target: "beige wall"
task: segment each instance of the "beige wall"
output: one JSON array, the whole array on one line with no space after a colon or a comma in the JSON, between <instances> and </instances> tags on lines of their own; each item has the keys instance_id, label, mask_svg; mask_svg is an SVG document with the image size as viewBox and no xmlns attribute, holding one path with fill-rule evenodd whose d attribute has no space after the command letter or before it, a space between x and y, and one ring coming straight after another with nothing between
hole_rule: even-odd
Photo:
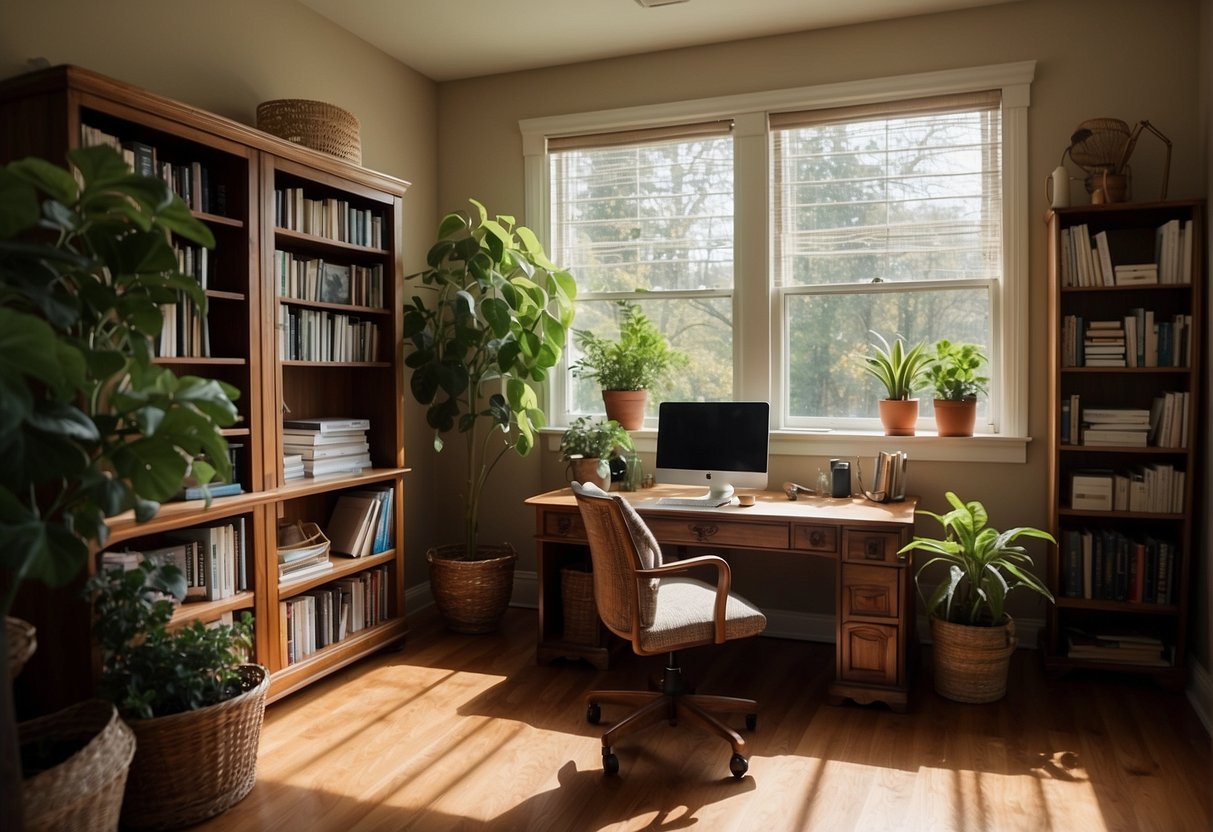
<instances>
[{"instance_id":1,"label":"beige wall","mask_svg":"<svg viewBox=\"0 0 1213 832\"><path fill-rule=\"evenodd\" d=\"M364 165L412 182L404 201L405 270L418 271L424 264L425 248L436 227L436 84L291 0L212 0L196 3L125 0L119 3L74 0L0 3L0 78L20 73L31 58L44 58L53 64L75 64L246 123L254 124L256 105L263 100L291 97L324 100L346 108L360 118ZM423 421L413 417L405 427L412 473L407 481L406 536L408 543L407 575L409 584L425 581L424 536L432 527L422 519L433 516L433 489L416 485L432 478L432 455L410 453L428 443Z\"/></svg>"},{"instance_id":2,"label":"beige wall","mask_svg":"<svg viewBox=\"0 0 1213 832\"><path fill-rule=\"evenodd\" d=\"M1197 125L1198 2L1194 0L1026 0L982 9L753 40L441 84L439 88L439 203L446 210L475 195L496 212L524 215L524 186L519 119L1005 62L1038 61L1030 111L1031 349L1030 444L1027 464L912 463L910 483L928 508L941 509L945 489L987 503L996 526L1047 525L1046 389L1045 340L1046 298L1043 181L1057 163L1074 127L1085 118L1113 115L1131 123L1146 117L1174 142L1169 196L1200 197L1205 191L1203 156ZM516 503L528 492L561 484L564 467L547 452L534 460L516 461L493 484L504 499L486 510L482 525L488 537L513 540L523 553L522 569L534 568L526 541L533 532L530 517ZM1162 144L1142 139L1134 158L1135 190L1140 197L1158 193ZM821 461L812 457L776 457L771 460L772 482L809 476ZM794 578L816 587L828 610L831 577L817 565L796 565ZM794 610L798 603L772 581L749 592L757 602ZM1025 595L1013 612L1043 618L1043 606Z\"/></svg>"}]
</instances>

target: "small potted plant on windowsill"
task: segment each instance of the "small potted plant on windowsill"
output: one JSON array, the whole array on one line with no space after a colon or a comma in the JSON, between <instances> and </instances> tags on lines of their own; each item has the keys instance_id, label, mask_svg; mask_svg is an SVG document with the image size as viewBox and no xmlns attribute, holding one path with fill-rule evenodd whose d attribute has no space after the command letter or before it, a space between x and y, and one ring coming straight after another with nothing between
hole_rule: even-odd
<instances>
[{"instance_id":1,"label":"small potted plant on windowsill","mask_svg":"<svg viewBox=\"0 0 1213 832\"><path fill-rule=\"evenodd\" d=\"M945 495L953 510L941 515L921 509L916 513L935 518L945 530L944 538L916 537L898 552L922 551L929 555L917 568L914 576L931 622L935 690L946 698L964 702L990 702L1001 698L1005 693L1010 657L1017 645L1014 623L1003 607L1008 593L1022 586L1053 602L1053 594L1029 569L1034 561L1022 546L1013 544L1021 537L1031 537L1057 543L1050 533L1031 527L1017 527L1001 532L987 526L988 513L979 501L964 502L951 491ZM947 567L947 574L928 596L922 594L922 575L938 563Z\"/></svg>"},{"instance_id":2,"label":"small potted plant on windowsill","mask_svg":"<svg viewBox=\"0 0 1213 832\"><path fill-rule=\"evenodd\" d=\"M594 482L605 490L609 488L610 482L609 460L616 449L634 450L634 444L629 433L614 420L583 416L572 422L563 434L560 444L561 459L569 463L571 471L570 478L582 482Z\"/></svg>"},{"instance_id":3,"label":"small potted plant on windowsill","mask_svg":"<svg viewBox=\"0 0 1213 832\"><path fill-rule=\"evenodd\" d=\"M970 343L954 343L942 338L935 345L926 370L927 379L935 391L934 412L939 436L972 436L975 428L977 395L986 393L989 378L979 374L987 363L986 357L978 346Z\"/></svg>"},{"instance_id":4,"label":"small potted plant on windowsill","mask_svg":"<svg viewBox=\"0 0 1213 832\"><path fill-rule=\"evenodd\" d=\"M910 397L921 386L928 361L925 344L921 341L908 349L900 337L896 338L891 345L880 333L872 332L878 343L872 343L872 354L863 357L864 370L880 381L888 395L879 402L880 417L887 436L914 436L918 415L918 400Z\"/></svg>"},{"instance_id":5,"label":"small potted plant on windowsill","mask_svg":"<svg viewBox=\"0 0 1213 832\"><path fill-rule=\"evenodd\" d=\"M667 339L637 305L627 301L619 301L619 338L615 340L602 337L589 330L574 331L574 341L582 356L570 367L574 376L594 380L601 388L607 417L617 422L626 430L640 429L643 425L647 392L689 361L686 354L671 347Z\"/></svg>"}]
</instances>

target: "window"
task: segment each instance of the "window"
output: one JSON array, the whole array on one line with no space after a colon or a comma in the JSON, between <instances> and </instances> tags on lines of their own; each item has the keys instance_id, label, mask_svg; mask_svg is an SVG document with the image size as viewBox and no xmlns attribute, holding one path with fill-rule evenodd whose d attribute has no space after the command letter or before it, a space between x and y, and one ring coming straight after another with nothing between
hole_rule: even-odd
<instances>
[{"instance_id":1,"label":"window","mask_svg":"<svg viewBox=\"0 0 1213 832\"><path fill-rule=\"evenodd\" d=\"M880 392L855 359L870 343L871 332L932 342L942 337L983 344L991 360L991 394L982 404L987 433L1023 439L1027 432L1027 108L1034 63L1026 62L522 121L526 168L528 225L549 232L546 241L556 260L570 268L580 284L576 327L610 332L616 299L635 300L693 360L693 369L664 394L666 398L767 399L785 450L800 434L820 454L823 442L858 441L867 433L880 435L875 403ZM555 380L548 404L553 425L602 408L596 390L567 374ZM920 429L930 430L931 406L925 400ZM1021 442L1014 456L986 456L986 460L1025 458Z\"/></svg>"},{"instance_id":2,"label":"window","mask_svg":"<svg viewBox=\"0 0 1213 832\"><path fill-rule=\"evenodd\" d=\"M550 255L578 278L577 328L604 335L618 333L619 300L634 303L665 333L672 346L689 354L689 367L660 392L665 399L732 399L734 164L730 121L720 121L672 128L552 139L548 142L551 223ZM601 396L592 381L569 377L563 410L569 415L602 412ZM570 345L570 359L577 360L576 345Z\"/></svg>"}]
</instances>

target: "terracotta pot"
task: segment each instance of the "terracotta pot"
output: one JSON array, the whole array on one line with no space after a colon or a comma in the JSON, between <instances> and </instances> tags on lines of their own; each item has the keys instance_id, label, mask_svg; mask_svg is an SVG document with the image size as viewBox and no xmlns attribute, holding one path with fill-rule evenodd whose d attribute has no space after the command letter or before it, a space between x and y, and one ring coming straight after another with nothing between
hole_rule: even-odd
<instances>
[{"instance_id":1,"label":"terracotta pot","mask_svg":"<svg viewBox=\"0 0 1213 832\"><path fill-rule=\"evenodd\" d=\"M566 473L569 479L584 484L590 482L594 483L604 490L609 490L611 482L611 476L609 470L605 476L599 474L598 469L600 462L600 458L577 458L569 461Z\"/></svg>"},{"instance_id":2,"label":"terracotta pot","mask_svg":"<svg viewBox=\"0 0 1213 832\"><path fill-rule=\"evenodd\" d=\"M933 645L934 686L937 693L956 702L983 703L996 701L1005 695L1010 659L1017 646L1017 639L1013 621L1008 615L1001 626L971 626L944 621L933 616L930 620Z\"/></svg>"},{"instance_id":3,"label":"terracotta pot","mask_svg":"<svg viewBox=\"0 0 1213 832\"><path fill-rule=\"evenodd\" d=\"M942 437L973 436L976 418L976 399L952 400L937 400L933 402L938 435Z\"/></svg>"},{"instance_id":4,"label":"terracotta pot","mask_svg":"<svg viewBox=\"0 0 1213 832\"><path fill-rule=\"evenodd\" d=\"M888 399L883 399L878 402L880 419L885 431L885 435L892 436L915 436L915 428L918 417L919 403L917 399L898 400Z\"/></svg>"},{"instance_id":5,"label":"terracotta pot","mask_svg":"<svg viewBox=\"0 0 1213 832\"><path fill-rule=\"evenodd\" d=\"M628 391L618 390L603 390L602 394L607 418L615 420L627 431L637 430L643 427L647 397L647 390Z\"/></svg>"}]
</instances>

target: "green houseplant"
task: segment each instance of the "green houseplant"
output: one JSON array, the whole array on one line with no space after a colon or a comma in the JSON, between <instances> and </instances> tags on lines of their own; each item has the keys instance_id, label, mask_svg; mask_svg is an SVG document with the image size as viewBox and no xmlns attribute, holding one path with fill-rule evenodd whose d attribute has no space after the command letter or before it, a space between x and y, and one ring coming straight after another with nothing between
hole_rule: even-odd
<instances>
[{"instance_id":1,"label":"green houseplant","mask_svg":"<svg viewBox=\"0 0 1213 832\"><path fill-rule=\"evenodd\" d=\"M637 305L627 301L618 301L619 338L615 339L606 338L586 329L574 332L574 341L582 356L570 367L574 376L595 381L602 390L607 417L616 421L628 431L642 428L647 391L669 377L670 373L689 362L686 354L671 347L665 336Z\"/></svg>"},{"instance_id":2,"label":"green houseplant","mask_svg":"<svg viewBox=\"0 0 1213 832\"><path fill-rule=\"evenodd\" d=\"M1016 646L1013 622L1004 610L1007 594L1022 586L1052 602L1053 596L1045 584L1028 569L1034 562L1023 546L1014 543L1023 536L1057 543L1050 533L1031 527L1017 527L1001 532L988 526L988 512L979 501L964 502L952 491L944 495L953 509L941 515L921 509L917 513L934 518L944 529L944 538L916 537L899 551L899 555L916 550L929 555L918 567L914 576L932 625L936 690L948 698L971 702L994 701L1004 695L1010 656ZM922 593L923 574L939 565L946 567L946 574L928 595Z\"/></svg>"},{"instance_id":3,"label":"green houseplant","mask_svg":"<svg viewBox=\"0 0 1213 832\"><path fill-rule=\"evenodd\" d=\"M514 555L511 547L480 547L478 539L478 515L486 481L497 463L509 452L528 455L545 420L535 388L559 362L574 312L575 282L570 274L550 261L534 233L505 215L490 217L482 204L472 199L473 213L450 213L441 221L436 241L427 254L428 269L409 278L419 282L419 291L404 307L405 364L412 370L410 388L414 398L426 408L427 423L435 432L434 448L443 450L443 434L454 431L463 436L465 451L463 542L429 552L432 584L439 607L452 627L475 632L493 628L508 602ZM469 581L452 579L453 571L467 572L476 561L493 561L502 571L491 604L460 596ZM486 611L461 619L457 607L469 608L474 600ZM447 588L453 590L451 598L438 597Z\"/></svg>"},{"instance_id":4,"label":"green houseplant","mask_svg":"<svg viewBox=\"0 0 1213 832\"><path fill-rule=\"evenodd\" d=\"M173 829L215 816L245 797L255 783L257 750L269 678L266 668L244 662L252 643L252 616L246 612L233 624L206 625L199 621L169 629L175 602L185 599L186 579L177 566L145 563L132 570L111 569L94 575L85 586L94 607L94 631L101 649L101 672L97 693L115 704L136 735L137 744L123 803L122 822L129 829Z\"/></svg>"},{"instance_id":5,"label":"green houseplant","mask_svg":"<svg viewBox=\"0 0 1213 832\"><path fill-rule=\"evenodd\" d=\"M871 354L862 357L864 370L882 384L887 394L879 403L880 416L886 435L914 435L918 412L918 401L910 397L922 385L929 358L924 341L908 348L899 336L891 344L879 333L873 332L876 342L871 344Z\"/></svg>"},{"instance_id":6,"label":"green houseplant","mask_svg":"<svg viewBox=\"0 0 1213 832\"><path fill-rule=\"evenodd\" d=\"M601 488L608 489L610 482L609 459L617 449L634 450L634 444L629 433L614 420L583 416L572 422L562 435L559 451L562 460L571 464L573 479L580 481L595 481Z\"/></svg>"},{"instance_id":7,"label":"green houseplant","mask_svg":"<svg viewBox=\"0 0 1213 832\"><path fill-rule=\"evenodd\" d=\"M967 343L956 343L943 339L935 343L926 371L927 380L935 392L934 409L939 436L972 436L975 424L977 396L986 393L989 378L980 374L988 362L979 345Z\"/></svg>"},{"instance_id":8,"label":"green houseplant","mask_svg":"<svg viewBox=\"0 0 1213 832\"><path fill-rule=\"evenodd\" d=\"M160 179L134 175L114 150L95 146L69 152L70 170L32 157L0 167L0 455L0 566L5 574L0 608L7 616L25 579L63 587L83 570L90 545L104 546L107 536L106 518L132 509L137 520L147 520L192 477L198 484L231 477L223 428L236 420L235 389L220 382L188 376L178 377L154 362L152 343L164 323L160 305L177 302L179 293L204 310L206 301L196 281L179 273L169 234L211 247L214 238ZM4 771L19 772L11 685L6 664L1 681ZM21 828L22 782L4 776L0 796L6 828Z\"/></svg>"}]
</instances>

